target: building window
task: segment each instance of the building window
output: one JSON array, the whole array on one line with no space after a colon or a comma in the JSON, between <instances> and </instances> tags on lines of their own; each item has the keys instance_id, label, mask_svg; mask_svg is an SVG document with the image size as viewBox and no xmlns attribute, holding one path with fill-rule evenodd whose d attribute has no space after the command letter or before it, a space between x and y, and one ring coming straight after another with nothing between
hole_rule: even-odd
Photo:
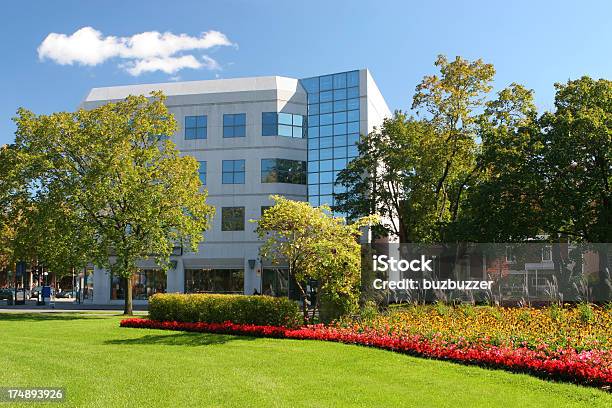
<instances>
[{"instance_id":1,"label":"building window","mask_svg":"<svg viewBox=\"0 0 612 408\"><path fill-rule=\"evenodd\" d=\"M136 271L128 281L128 282L132 287L132 295L134 300L144 300L156 293L165 293L167 280L166 275L162 270L156 269L144 269ZM120 300L125 299L125 280L119 276L111 275L111 299L116 300Z\"/></svg>"},{"instance_id":2,"label":"building window","mask_svg":"<svg viewBox=\"0 0 612 408\"><path fill-rule=\"evenodd\" d=\"M244 269L185 269L185 293L244 293Z\"/></svg>"},{"instance_id":3,"label":"building window","mask_svg":"<svg viewBox=\"0 0 612 408\"><path fill-rule=\"evenodd\" d=\"M222 184L245 184L245 160L222 160Z\"/></svg>"},{"instance_id":4,"label":"building window","mask_svg":"<svg viewBox=\"0 0 612 408\"><path fill-rule=\"evenodd\" d=\"M244 231L245 219L245 207L222 207L222 223L221 227L222 231Z\"/></svg>"},{"instance_id":5,"label":"building window","mask_svg":"<svg viewBox=\"0 0 612 408\"><path fill-rule=\"evenodd\" d=\"M261 159L261 183L278 183L301 184L306 184L306 162L302 161L289 160L285 159Z\"/></svg>"},{"instance_id":6,"label":"building window","mask_svg":"<svg viewBox=\"0 0 612 408\"><path fill-rule=\"evenodd\" d=\"M207 139L207 116L203 115L197 116L185 116L185 140L203 139Z\"/></svg>"},{"instance_id":7,"label":"building window","mask_svg":"<svg viewBox=\"0 0 612 408\"><path fill-rule=\"evenodd\" d=\"M207 162L205 161L199 161L199 167L198 172L200 180L202 184L202 185L206 185L207 164Z\"/></svg>"},{"instance_id":8,"label":"building window","mask_svg":"<svg viewBox=\"0 0 612 408\"><path fill-rule=\"evenodd\" d=\"M299 138L303 138L306 129L304 116L298 114L267 112L262 112L262 136L279 136Z\"/></svg>"},{"instance_id":9,"label":"building window","mask_svg":"<svg viewBox=\"0 0 612 408\"><path fill-rule=\"evenodd\" d=\"M245 137L246 131L246 115L244 112L239 114L223 114L223 137L226 138Z\"/></svg>"}]
</instances>

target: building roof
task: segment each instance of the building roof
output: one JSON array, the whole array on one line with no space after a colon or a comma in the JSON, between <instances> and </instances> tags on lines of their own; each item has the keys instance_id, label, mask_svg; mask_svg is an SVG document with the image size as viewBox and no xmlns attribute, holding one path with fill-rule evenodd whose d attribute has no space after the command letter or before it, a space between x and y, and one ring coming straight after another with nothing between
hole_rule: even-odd
<instances>
[{"instance_id":1,"label":"building roof","mask_svg":"<svg viewBox=\"0 0 612 408\"><path fill-rule=\"evenodd\" d=\"M83 102L105 101L112 100L123 99L130 95L147 95L154 91L160 90L167 96L205 94L270 90L282 89L291 90L297 92L305 93L297 79L277 76L264 76L260 77L254 77L177 82L120 86L92 88Z\"/></svg>"}]
</instances>

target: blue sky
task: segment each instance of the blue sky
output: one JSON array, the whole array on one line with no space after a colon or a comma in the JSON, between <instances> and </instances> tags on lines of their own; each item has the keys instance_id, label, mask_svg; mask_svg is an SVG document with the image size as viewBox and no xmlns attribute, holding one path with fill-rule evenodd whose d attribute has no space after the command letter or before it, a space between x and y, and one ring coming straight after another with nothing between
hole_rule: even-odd
<instances>
[{"instance_id":1,"label":"blue sky","mask_svg":"<svg viewBox=\"0 0 612 408\"><path fill-rule=\"evenodd\" d=\"M459 55L471 59L481 58L495 65L497 72L495 86L498 90L515 81L535 90L539 109L551 109L554 95L553 83L584 76L612 78L612 2L518 1L511 2L475 1L426 2L422 1L269 1L115 1L93 2L57 1L13 1L3 3L0 23L2 63L0 67L0 144L14 140L14 126L11 119L20 105L40 114L75 109L91 87L178 80L191 80L264 75L284 75L298 78L364 67L370 68L391 109L408 109L415 86L424 75L434 73L433 62L438 54ZM159 50L137 50L128 42L134 35L152 31L185 34L183 48L176 48L176 37L166 38L171 50L159 59ZM85 26L98 31L106 53L103 57L85 43L66 43L56 39L47 43L41 61L37 50L50 33L71 35ZM172 72L152 71L161 67L168 71L177 66L199 66ZM217 31L205 39L201 33Z\"/></svg>"}]
</instances>

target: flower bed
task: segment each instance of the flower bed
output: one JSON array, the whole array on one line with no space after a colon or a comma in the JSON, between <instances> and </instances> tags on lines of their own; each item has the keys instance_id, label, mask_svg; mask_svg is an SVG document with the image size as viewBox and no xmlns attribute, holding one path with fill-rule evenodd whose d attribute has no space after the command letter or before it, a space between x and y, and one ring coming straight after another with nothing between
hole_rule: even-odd
<instances>
[{"instance_id":1,"label":"flower bed","mask_svg":"<svg viewBox=\"0 0 612 408\"><path fill-rule=\"evenodd\" d=\"M612 385L612 353L608 350L586 350L578 351L572 348L549 348L542 345L533 349L527 346L496 345L482 341L471 342L467 341L449 342L441 336L426 337L418 334L405 335L385 334L376 329L361 327L359 331L352 327L313 325L296 329L274 326L261 326L245 324L223 323L208 323L164 322L145 319L127 319L120 322L122 327L143 328L240 335L279 338L321 340L368 346L422 356L490 367L502 368L514 371L531 373L549 378L561 379L590 385L607 386Z\"/></svg>"}]
</instances>

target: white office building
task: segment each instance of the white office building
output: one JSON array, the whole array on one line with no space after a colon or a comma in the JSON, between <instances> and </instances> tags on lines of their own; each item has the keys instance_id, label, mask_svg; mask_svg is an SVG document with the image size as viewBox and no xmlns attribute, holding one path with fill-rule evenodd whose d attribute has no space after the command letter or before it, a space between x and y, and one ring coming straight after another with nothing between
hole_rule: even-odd
<instances>
[{"instance_id":1,"label":"white office building","mask_svg":"<svg viewBox=\"0 0 612 408\"><path fill-rule=\"evenodd\" d=\"M174 268L165 273L158 269L153 261L142 262L140 271L132 280L135 303L146 302L147 297L156 292L268 293L277 295L286 293L286 284L276 270L263 265L258 253L260 243L254 231L257 225L248 221L259 218L263 209L271 204L269 195L278 194L294 200L310 201L312 205L333 204L333 194L341 187L334 185L335 177L357 153L356 143L360 134L370 133L390 112L369 71L364 69L302 79L275 76L123 86L92 89L81 106L89 108L137 94L147 95L160 89L167 97L166 104L178 122L177 133L170 136L182 154L194 156L200 163L200 176L208 193L208 203L216 207L216 215L198 253L183 252L180 248L172 258ZM94 268L82 281L85 301L100 304L123 303L124 290L119 280L104 270Z\"/></svg>"}]
</instances>

